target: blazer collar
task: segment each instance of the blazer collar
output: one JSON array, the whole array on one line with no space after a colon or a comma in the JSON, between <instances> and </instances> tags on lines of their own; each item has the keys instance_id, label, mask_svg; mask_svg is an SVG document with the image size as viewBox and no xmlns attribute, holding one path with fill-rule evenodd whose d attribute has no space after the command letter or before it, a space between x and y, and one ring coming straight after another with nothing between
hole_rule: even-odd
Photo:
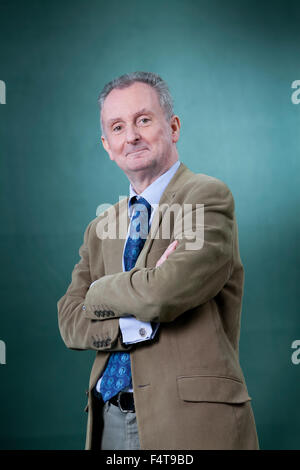
<instances>
[{"instance_id":1,"label":"blazer collar","mask_svg":"<svg viewBox=\"0 0 300 470\"><path fill-rule=\"evenodd\" d=\"M151 249L153 241L158 230L162 222L163 217L168 207L168 206L172 204L177 192L194 173L191 171L181 162L180 166L168 185L163 194L159 202L160 210L156 210L153 219L150 232L152 236L148 236L143 249L138 258L136 263L136 267L142 267L146 266L146 259L147 255Z\"/></svg>"},{"instance_id":2,"label":"blazer collar","mask_svg":"<svg viewBox=\"0 0 300 470\"><path fill-rule=\"evenodd\" d=\"M175 196L177 191L182 188L185 183L194 173L188 169L186 165L181 162L179 167L167 186L162 195L158 204L171 203ZM128 206L129 196L121 200L119 204L118 203L120 212L127 210L128 213ZM128 216L128 224L130 220Z\"/></svg>"},{"instance_id":3,"label":"blazer collar","mask_svg":"<svg viewBox=\"0 0 300 470\"><path fill-rule=\"evenodd\" d=\"M172 202L175 196L177 191L182 188L182 187L185 183L194 173L190 170L188 169L186 165L181 162L179 167L177 171L169 183L164 192L160 200L159 204L168 203Z\"/></svg>"}]
</instances>

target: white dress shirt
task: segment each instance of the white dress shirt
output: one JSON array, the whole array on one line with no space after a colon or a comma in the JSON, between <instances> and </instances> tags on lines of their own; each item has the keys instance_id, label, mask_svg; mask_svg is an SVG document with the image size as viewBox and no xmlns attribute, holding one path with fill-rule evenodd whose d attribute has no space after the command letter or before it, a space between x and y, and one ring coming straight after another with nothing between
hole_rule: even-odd
<instances>
[{"instance_id":1,"label":"white dress shirt","mask_svg":"<svg viewBox=\"0 0 300 470\"><path fill-rule=\"evenodd\" d=\"M131 210L129 203L133 196L142 197L148 201L152 208L151 218L150 216L149 226L151 226L154 214L162 195L172 178L175 174L180 165L180 161L176 161L169 169L151 184L139 195L134 190L130 183L129 190L128 213L131 220ZM138 321L135 317L131 316L119 318L119 324L122 335L122 341L126 344L130 344L148 340L153 338L159 326L159 323L153 325L149 322ZM124 252L129 232L129 228L128 230L127 237L124 244L123 255L122 257L123 271L125 271L124 266ZM96 384L96 390L100 393L100 387L101 377ZM127 391L132 391L132 389L128 389Z\"/></svg>"}]
</instances>

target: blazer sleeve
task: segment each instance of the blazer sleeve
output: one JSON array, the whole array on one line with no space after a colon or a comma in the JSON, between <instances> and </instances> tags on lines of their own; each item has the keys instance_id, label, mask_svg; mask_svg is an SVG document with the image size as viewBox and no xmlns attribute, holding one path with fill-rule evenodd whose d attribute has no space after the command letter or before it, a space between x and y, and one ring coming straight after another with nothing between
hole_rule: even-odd
<instances>
[{"instance_id":1,"label":"blazer sleeve","mask_svg":"<svg viewBox=\"0 0 300 470\"><path fill-rule=\"evenodd\" d=\"M92 220L85 230L83 243L79 250L80 260L75 266L72 273L72 280L65 294L57 303L58 311L58 323L60 332L63 340L68 348L82 350L87 349L91 349L99 351L128 350L130 347L124 347L121 341L118 317L106 318L106 321L101 321L94 315L93 319L88 318L84 315L86 306L84 304L86 294L92 282L90 271L89 254L89 242L90 233L93 222ZM104 271L103 260L101 258L99 261L103 277Z\"/></svg>"},{"instance_id":2,"label":"blazer sleeve","mask_svg":"<svg viewBox=\"0 0 300 470\"><path fill-rule=\"evenodd\" d=\"M90 318L95 318L94 310L111 308L117 316L126 316L129 312L141 321L171 322L180 315L206 302L217 295L226 283L231 274L233 254L233 237L235 220L234 211L234 202L231 192L225 184L218 179L212 178L203 184L196 184L189 190L184 202L192 205L194 212L197 203L204 204L204 222L202 228L202 243L200 248L194 249L187 249L191 233L199 234L196 225L197 218L193 216L192 229L188 234L185 230L174 232L174 237L179 242L175 250L162 265L156 268L141 268L135 267L131 271L105 276L95 283L87 293L85 300L86 311L85 315Z\"/></svg>"}]
</instances>

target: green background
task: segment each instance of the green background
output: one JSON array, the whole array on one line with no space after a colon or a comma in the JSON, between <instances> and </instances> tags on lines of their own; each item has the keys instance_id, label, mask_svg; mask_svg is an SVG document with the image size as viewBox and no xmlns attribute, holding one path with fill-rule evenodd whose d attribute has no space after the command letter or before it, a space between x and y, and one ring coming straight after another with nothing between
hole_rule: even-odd
<instances>
[{"instance_id":1,"label":"green background","mask_svg":"<svg viewBox=\"0 0 300 470\"><path fill-rule=\"evenodd\" d=\"M0 339L6 342L6 365L0 365L0 449L83 449L86 423L85 393L95 352L67 350L58 331L56 303L68 286L86 225L94 217L98 204L115 202L128 192L128 181L101 148L97 96L106 82L123 73L140 70L158 72L169 84L182 125L178 147L181 160L192 170L218 177L228 184L235 197L242 259L246 274L241 328L240 357L254 411L261 449L300 449L299 365L291 363L292 341L300 338L298 297L299 289L299 182L300 106L291 102L291 83L300 78L300 5L298 1L151 0L106 1L88 0L6 1L0 0L0 79L6 82L6 104L0 106L1 204L1 302Z\"/></svg>"}]
</instances>

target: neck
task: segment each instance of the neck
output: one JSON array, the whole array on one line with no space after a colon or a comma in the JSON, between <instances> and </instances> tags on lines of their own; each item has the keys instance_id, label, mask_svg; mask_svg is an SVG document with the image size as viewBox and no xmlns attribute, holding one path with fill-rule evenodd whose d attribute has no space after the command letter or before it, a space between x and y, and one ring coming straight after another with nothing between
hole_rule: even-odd
<instances>
[{"instance_id":1,"label":"neck","mask_svg":"<svg viewBox=\"0 0 300 470\"><path fill-rule=\"evenodd\" d=\"M148 168L138 172L135 172L131 174L126 174L134 190L138 194L140 194L157 179L163 174L171 168L171 166L179 159L177 154L177 158L171 161L163 167L159 168L155 167Z\"/></svg>"}]
</instances>

